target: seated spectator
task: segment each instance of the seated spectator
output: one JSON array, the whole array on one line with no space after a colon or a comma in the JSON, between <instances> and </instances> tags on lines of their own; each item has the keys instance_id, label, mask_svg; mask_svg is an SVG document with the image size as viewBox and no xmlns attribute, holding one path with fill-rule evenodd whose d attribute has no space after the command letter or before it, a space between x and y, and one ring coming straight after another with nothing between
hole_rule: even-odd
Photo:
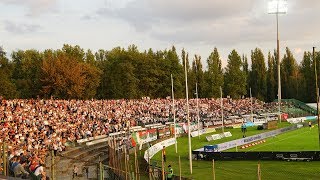
<instances>
[{"instance_id":1,"label":"seated spectator","mask_svg":"<svg viewBox=\"0 0 320 180\"><path fill-rule=\"evenodd\" d=\"M16 166L13 169L14 175L15 177L19 177L25 179L27 179L29 175L29 174L25 169L26 161L20 161L22 162L18 162Z\"/></svg>"}]
</instances>

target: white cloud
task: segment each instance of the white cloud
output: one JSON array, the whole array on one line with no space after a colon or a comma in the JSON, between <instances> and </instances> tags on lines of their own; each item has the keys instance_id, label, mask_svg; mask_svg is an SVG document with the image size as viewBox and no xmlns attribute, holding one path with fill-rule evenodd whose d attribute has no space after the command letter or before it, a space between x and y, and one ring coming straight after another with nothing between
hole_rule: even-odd
<instances>
[{"instance_id":1,"label":"white cloud","mask_svg":"<svg viewBox=\"0 0 320 180\"><path fill-rule=\"evenodd\" d=\"M47 11L51 9L56 4L57 0L1 0L0 3L10 5L22 6L27 8L27 15L31 16L35 16Z\"/></svg>"},{"instance_id":2,"label":"white cloud","mask_svg":"<svg viewBox=\"0 0 320 180\"><path fill-rule=\"evenodd\" d=\"M12 22L8 21L4 21L4 27L7 32L12 33L18 34L33 33L38 31L41 27L38 25L33 24L17 23Z\"/></svg>"}]
</instances>

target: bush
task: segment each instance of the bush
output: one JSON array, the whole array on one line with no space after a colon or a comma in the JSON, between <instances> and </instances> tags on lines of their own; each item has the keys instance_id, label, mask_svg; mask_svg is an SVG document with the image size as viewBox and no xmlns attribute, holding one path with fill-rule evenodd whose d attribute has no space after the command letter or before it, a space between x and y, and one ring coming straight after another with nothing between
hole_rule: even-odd
<instances>
[{"instance_id":1,"label":"bush","mask_svg":"<svg viewBox=\"0 0 320 180\"><path fill-rule=\"evenodd\" d=\"M258 125L257 128L257 130L263 130L263 126L262 125Z\"/></svg>"}]
</instances>

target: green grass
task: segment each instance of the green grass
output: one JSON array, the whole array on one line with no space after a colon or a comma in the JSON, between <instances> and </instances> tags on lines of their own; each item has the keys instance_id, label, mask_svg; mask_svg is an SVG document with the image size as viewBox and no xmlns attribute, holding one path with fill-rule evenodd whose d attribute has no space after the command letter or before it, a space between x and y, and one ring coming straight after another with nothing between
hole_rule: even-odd
<instances>
[{"instance_id":1,"label":"green grass","mask_svg":"<svg viewBox=\"0 0 320 180\"><path fill-rule=\"evenodd\" d=\"M315 151L319 150L318 137L318 130L316 125L315 127L310 130L309 127L303 128L285 133L274 137L268 138L267 137L266 142L258 145L252 146L248 148L242 149L238 148L238 151ZM234 148L229 151L235 151L235 148Z\"/></svg>"},{"instance_id":2,"label":"green grass","mask_svg":"<svg viewBox=\"0 0 320 180\"><path fill-rule=\"evenodd\" d=\"M260 161L262 179L274 180L281 179L285 180L286 179L320 179L320 162L296 162L274 161ZM317 150L318 144L317 137L317 128L313 128L310 132L308 128L303 128L297 130L285 133L286 134L279 135L274 138L269 138L266 143L254 147L250 149L245 149L245 151L252 150L262 151L289 150ZM167 160L166 166L170 164L173 168L175 174L179 175L179 168L178 157L181 156L181 172L183 177L187 177L193 179L209 180L213 179L212 172L212 162L208 161L193 161L193 173L190 174L188 155L188 137L178 138L178 153L175 153L175 145L166 148ZM216 180L232 179L243 180L257 179L257 165L259 161L215 161ZM192 150L197 149L209 144L217 144L235 139L242 138L242 133L240 129L225 129L225 131L230 131L234 136L214 141L208 142L205 138L208 134L200 136L200 139L197 137L192 138ZM265 130L256 131L256 127L248 127L247 136L265 132ZM159 166L161 165L161 153L158 153L153 157L151 161L156 161ZM281 123L278 127L288 126L288 123ZM220 133L218 131L212 134Z\"/></svg>"}]
</instances>

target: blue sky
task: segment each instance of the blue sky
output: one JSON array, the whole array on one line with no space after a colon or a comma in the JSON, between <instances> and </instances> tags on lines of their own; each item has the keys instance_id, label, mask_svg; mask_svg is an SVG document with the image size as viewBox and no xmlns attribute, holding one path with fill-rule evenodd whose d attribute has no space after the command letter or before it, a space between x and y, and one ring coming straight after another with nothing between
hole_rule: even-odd
<instances>
[{"instance_id":1,"label":"blue sky","mask_svg":"<svg viewBox=\"0 0 320 180\"><path fill-rule=\"evenodd\" d=\"M116 46L126 47L131 44L136 44L140 50L151 48L161 50L175 45L180 54L181 49L185 48L191 55L200 54L204 62L213 48L217 47L224 64L226 64L227 55L234 49L241 53L247 54L250 59L250 51L256 47L261 48L265 54L276 47L276 25L275 16L267 14L267 0L203 0L199 1L189 0L0 0L0 44L8 53L20 49L35 49L40 50L61 48L63 44L79 45L85 49L97 50L101 48L109 50ZM313 46L320 46L320 26L318 22L320 18L320 1L314 0L288 0L288 14L280 16L280 36L281 52L287 45L292 51L299 62L304 51L311 51Z\"/></svg>"}]
</instances>

